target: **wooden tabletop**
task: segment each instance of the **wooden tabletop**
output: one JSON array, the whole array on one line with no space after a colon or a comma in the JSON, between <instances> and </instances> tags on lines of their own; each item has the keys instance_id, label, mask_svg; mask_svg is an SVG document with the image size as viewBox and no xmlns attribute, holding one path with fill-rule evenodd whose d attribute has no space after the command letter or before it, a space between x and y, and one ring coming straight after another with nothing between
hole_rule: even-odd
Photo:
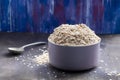
<instances>
[{"instance_id":1,"label":"wooden tabletop","mask_svg":"<svg viewBox=\"0 0 120 80\"><path fill-rule=\"evenodd\" d=\"M16 55L8 52L7 48L12 46L13 47L19 47L26 44L33 42L40 41L47 41L48 34L43 34L21 33L0 33L0 80L120 80L120 53L120 35L101 35L100 37L102 38L100 54L99 65L98 67L87 71L72 72L62 71L52 67L52 66L49 65L49 63L43 64L38 64L31 59L36 58L34 57L42 54L41 49L45 50L43 51L47 50L47 45L37 46L33 46L26 49L26 51L19 55Z\"/></svg>"}]
</instances>

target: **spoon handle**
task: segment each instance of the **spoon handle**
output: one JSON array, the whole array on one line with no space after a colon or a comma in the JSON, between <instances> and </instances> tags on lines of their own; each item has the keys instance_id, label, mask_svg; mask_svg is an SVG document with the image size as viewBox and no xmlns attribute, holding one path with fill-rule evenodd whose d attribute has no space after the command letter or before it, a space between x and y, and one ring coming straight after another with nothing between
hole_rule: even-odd
<instances>
[{"instance_id":1,"label":"spoon handle","mask_svg":"<svg viewBox=\"0 0 120 80\"><path fill-rule=\"evenodd\" d=\"M46 44L46 42L34 42L36 43L31 43L23 46L20 48L25 48L31 46L40 44L43 45L41 44Z\"/></svg>"}]
</instances>

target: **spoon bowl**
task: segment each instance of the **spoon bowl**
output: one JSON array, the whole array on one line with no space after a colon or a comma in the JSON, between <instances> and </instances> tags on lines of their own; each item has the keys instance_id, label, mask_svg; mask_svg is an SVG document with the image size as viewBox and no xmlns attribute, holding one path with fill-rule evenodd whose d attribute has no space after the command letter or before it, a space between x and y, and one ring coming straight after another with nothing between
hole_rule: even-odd
<instances>
[{"instance_id":1,"label":"spoon bowl","mask_svg":"<svg viewBox=\"0 0 120 80\"><path fill-rule=\"evenodd\" d=\"M21 48L12 47L8 48L9 52L14 53L22 53L24 50L24 48Z\"/></svg>"},{"instance_id":2,"label":"spoon bowl","mask_svg":"<svg viewBox=\"0 0 120 80\"><path fill-rule=\"evenodd\" d=\"M36 42L34 43L28 44L18 48L14 47L12 47L8 48L8 51L12 53L18 53L16 54L20 53L19 54L23 52L25 49L25 48L31 46L36 45L40 44L38 45L46 44L46 42Z\"/></svg>"}]
</instances>

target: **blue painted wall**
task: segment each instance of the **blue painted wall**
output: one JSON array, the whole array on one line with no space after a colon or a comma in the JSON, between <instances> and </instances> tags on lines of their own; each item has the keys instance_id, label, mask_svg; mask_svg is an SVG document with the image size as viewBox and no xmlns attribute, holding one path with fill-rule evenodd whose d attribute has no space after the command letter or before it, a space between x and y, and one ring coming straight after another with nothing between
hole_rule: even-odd
<instances>
[{"instance_id":1,"label":"blue painted wall","mask_svg":"<svg viewBox=\"0 0 120 80\"><path fill-rule=\"evenodd\" d=\"M71 24L84 23L86 24L97 33L100 34L111 34L120 33L120 0L0 0L0 31L7 32L32 32L39 33L37 32L51 33L55 27L59 26L60 24L67 23Z\"/></svg>"}]
</instances>

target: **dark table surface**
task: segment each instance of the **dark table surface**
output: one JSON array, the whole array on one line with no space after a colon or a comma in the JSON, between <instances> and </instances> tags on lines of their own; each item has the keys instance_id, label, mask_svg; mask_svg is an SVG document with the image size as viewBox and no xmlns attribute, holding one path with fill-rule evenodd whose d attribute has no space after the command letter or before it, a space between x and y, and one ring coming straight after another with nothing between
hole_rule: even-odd
<instances>
[{"instance_id":1,"label":"dark table surface","mask_svg":"<svg viewBox=\"0 0 120 80\"><path fill-rule=\"evenodd\" d=\"M54 68L47 63L48 64L39 64L35 62L31 62L33 61L30 59L34 58L35 55L39 55L42 53L38 50L40 49L44 49L45 50L47 49L47 45L37 46L33 46L26 49L26 51L19 55L15 55L11 53L8 52L7 48L12 46L13 47L19 47L26 44L33 42L40 41L46 41L47 43L47 39L48 35L46 34L41 34L23 33L0 33L0 80L120 80L120 44L120 35L101 35L100 37L102 38L100 54L99 65L98 67L87 71L71 72L62 71Z\"/></svg>"}]
</instances>

